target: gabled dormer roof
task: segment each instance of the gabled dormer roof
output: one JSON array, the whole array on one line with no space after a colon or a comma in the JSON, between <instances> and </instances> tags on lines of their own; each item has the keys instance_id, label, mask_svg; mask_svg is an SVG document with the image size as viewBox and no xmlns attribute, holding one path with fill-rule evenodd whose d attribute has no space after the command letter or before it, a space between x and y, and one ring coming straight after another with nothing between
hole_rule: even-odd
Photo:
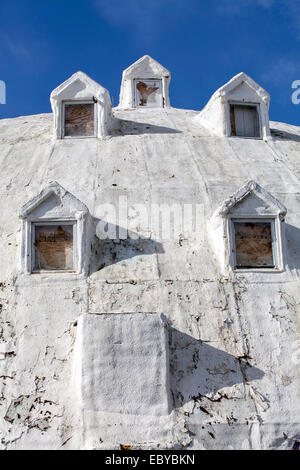
<instances>
[{"instance_id":1,"label":"gabled dormer roof","mask_svg":"<svg viewBox=\"0 0 300 470\"><path fill-rule=\"evenodd\" d=\"M135 62L123 71L121 88L119 108L131 108L135 106L134 80L141 80L154 79L162 81L162 91L161 89L163 107L170 106L168 89L171 77L171 72L154 59L148 55L145 55Z\"/></svg>"},{"instance_id":2,"label":"gabled dormer roof","mask_svg":"<svg viewBox=\"0 0 300 470\"><path fill-rule=\"evenodd\" d=\"M54 121L55 137L59 139L63 137L63 133L62 129L63 123L62 101L77 101L94 100L97 109L96 116L97 114L96 137L103 138L109 134L113 126L112 108L110 96L109 92L103 87L92 79L82 71L78 71L51 92L50 99L51 105L54 115Z\"/></svg>"},{"instance_id":3,"label":"gabled dormer roof","mask_svg":"<svg viewBox=\"0 0 300 470\"><path fill-rule=\"evenodd\" d=\"M82 202L69 192L63 188L60 184L56 182L52 182L45 188L36 196L26 203L21 209L19 214L20 218L27 218L37 209L41 206L47 203L53 197L57 199L56 207L60 205L66 205L68 208L65 214L70 216L76 212L81 212L85 214L89 212L87 207ZM58 211L57 215L62 215Z\"/></svg>"},{"instance_id":4,"label":"gabled dormer roof","mask_svg":"<svg viewBox=\"0 0 300 470\"><path fill-rule=\"evenodd\" d=\"M217 90L213 95L211 99L215 99L219 97L223 97L230 94L232 92L238 87L244 84L250 88L253 92L257 94L258 99L263 101L268 107L270 102L270 94L259 85L249 76L246 73L242 72L235 76L224 85Z\"/></svg>"},{"instance_id":5,"label":"gabled dormer roof","mask_svg":"<svg viewBox=\"0 0 300 470\"><path fill-rule=\"evenodd\" d=\"M109 92L103 87L88 76L88 75L81 71L78 71L52 91L50 98L51 104L54 100L69 99L83 99L87 98L92 97L99 100L108 99L110 102Z\"/></svg>"},{"instance_id":6,"label":"gabled dormer roof","mask_svg":"<svg viewBox=\"0 0 300 470\"><path fill-rule=\"evenodd\" d=\"M160 78L165 77L170 78L170 72L157 61L148 55L145 55L139 59L123 71L123 76L122 74L123 79L142 78Z\"/></svg>"},{"instance_id":7,"label":"gabled dormer roof","mask_svg":"<svg viewBox=\"0 0 300 470\"><path fill-rule=\"evenodd\" d=\"M229 107L228 103L234 102L238 103L258 105L259 118L261 130L261 137L266 140L270 138L269 115L270 95L249 76L246 73L242 72L235 76L225 84L218 89L212 96L206 105L196 118L199 123L216 135L223 136L231 136L231 128Z\"/></svg>"},{"instance_id":8,"label":"gabled dormer roof","mask_svg":"<svg viewBox=\"0 0 300 470\"><path fill-rule=\"evenodd\" d=\"M285 216L287 212L286 207L282 204L273 196L256 182L252 180L248 182L227 199L224 202L217 210L214 215L224 217L230 213L247 198L252 195L256 196L265 203L265 206L268 207L269 214L276 214L280 216Z\"/></svg>"}]
</instances>

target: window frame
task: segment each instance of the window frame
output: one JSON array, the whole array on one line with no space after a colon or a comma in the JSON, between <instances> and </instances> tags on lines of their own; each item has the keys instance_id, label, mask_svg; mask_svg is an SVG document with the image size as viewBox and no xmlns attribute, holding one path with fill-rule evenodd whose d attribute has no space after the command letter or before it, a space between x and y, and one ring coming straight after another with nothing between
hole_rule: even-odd
<instances>
[{"instance_id":1,"label":"window frame","mask_svg":"<svg viewBox=\"0 0 300 470\"><path fill-rule=\"evenodd\" d=\"M85 100L66 100L61 102L61 108L62 106L61 113L62 118L61 125L61 135L62 139L78 139L93 138L97 137L97 109L95 101L92 99L89 99ZM94 106L94 133L93 135L71 136L66 136L65 133L65 106L68 105L76 105L79 104L93 104Z\"/></svg>"},{"instance_id":2,"label":"window frame","mask_svg":"<svg viewBox=\"0 0 300 470\"><path fill-rule=\"evenodd\" d=\"M241 101L228 100L226 114L227 112L227 133L228 137L237 138L254 139L258 140L262 140L263 136L262 125L261 110L260 103L249 102ZM242 136L232 135L232 128L231 124L230 107L231 105L244 106L248 106L256 108L257 114L258 114L259 136Z\"/></svg>"},{"instance_id":3,"label":"window frame","mask_svg":"<svg viewBox=\"0 0 300 470\"><path fill-rule=\"evenodd\" d=\"M265 215L261 216L257 215L253 216L246 216L236 215L228 218L229 239L230 247L230 266L234 272L280 272L283 270L282 257L282 251L280 227L280 221L278 217ZM247 268L245 267L238 267L236 260L236 251L235 230L234 223L236 222L267 223L271 223L272 250L274 266L263 266L261 267L255 266Z\"/></svg>"},{"instance_id":4,"label":"window frame","mask_svg":"<svg viewBox=\"0 0 300 470\"><path fill-rule=\"evenodd\" d=\"M164 107L163 86L163 82L162 78L153 78L150 77L146 78L135 78L132 80L134 96L134 106L135 108L146 109L151 109L162 108ZM160 86L159 89L161 97L161 101L159 106L142 106L138 104L138 91L136 86L137 82L142 81L142 82L152 80L158 82L159 82Z\"/></svg>"},{"instance_id":5,"label":"window frame","mask_svg":"<svg viewBox=\"0 0 300 470\"><path fill-rule=\"evenodd\" d=\"M78 227L77 220L73 219L72 220L56 219L51 219L47 220L43 219L41 220L30 220L30 227L31 245L30 243L31 251L31 261L30 265L32 274L47 273L76 273L78 269L78 260L77 249L78 245L77 240L77 229ZM73 269L39 269L34 269L35 263L35 226L46 226L48 225L73 225Z\"/></svg>"}]
</instances>

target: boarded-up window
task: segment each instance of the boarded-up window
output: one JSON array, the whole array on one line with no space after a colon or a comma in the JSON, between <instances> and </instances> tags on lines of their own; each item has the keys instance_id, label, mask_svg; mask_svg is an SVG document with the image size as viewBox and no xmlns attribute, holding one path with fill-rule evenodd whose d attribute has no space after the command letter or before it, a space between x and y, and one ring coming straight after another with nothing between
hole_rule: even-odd
<instances>
[{"instance_id":1,"label":"boarded-up window","mask_svg":"<svg viewBox=\"0 0 300 470\"><path fill-rule=\"evenodd\" d=\"M34 264L33 269L34 271L45 270L74 270L74 258L73 235L75 224L68 224L51 223L47 224L34 224L33 234Z\"/></svg>"},{"instance_id":2,"label":"boarded-up window","mask_svg":"<svg viewBox=\"0 0 300 470\"><path fill-rule=\"evenodd\" d=\"M162 92L162 81L153 79L141 80L138 79L134 80L135 92L135 105L138 107L163 107Z\"/></svg>"},{"instance_id":3,"label":"boarded-up window","mask_svg":"<svg viewBox=\"0 0 300 470\"><path fill-rule=\"evenodd\" d=\"M95 136L95 119L94 115L95 111L95 103L64 103L64 124L63 135L67 137Z\"/></svg>"},{"instance_id":4,"label":"boarded-up window","mask_svg":"<svg viewBox=\"0 0 300 470\"><path fill-rule=\"evenodd\" d=\"M235 243L236 268L274 268L273 235L272 222L244 221L234 221Z\"/></svg>"},{"instance_id":5,"label":"boarded-up window","mask_svg":"<svg viewBox=\"0 0 300 470\"><path fill-rule=\"evenodd\" d=\"M232 136L251 137L259 137L261 136L258 110L256 105L248 105L230 104L230 111L231 133Z\"/></svg>"}]
</instances>

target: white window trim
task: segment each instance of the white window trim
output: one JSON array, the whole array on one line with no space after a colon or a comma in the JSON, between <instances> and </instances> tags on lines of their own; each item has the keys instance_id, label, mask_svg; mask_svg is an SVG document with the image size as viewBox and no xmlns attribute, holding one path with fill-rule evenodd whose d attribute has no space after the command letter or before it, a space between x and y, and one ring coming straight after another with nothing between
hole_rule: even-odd
<instances>
[{"instance_id":1,"label":"white window trim","mask_svg":"<svg viewBox=\"0 0 300 470\"><path fill-rule=\"evenodd\" d=\"M253 139L258 140L262 140L263 136L262 123L261 110L260 103L241 101L227 100L226 112L227 132L227 136L232 138ZM242 136L236 136L232 135L231 121L230 114L230 105L249 106L255 107L257 111L258 115L259 123L259 130L260 136L256 137Z\"/></svg>"},{"instance_id":2,"label":"white window trim","mask_svg":"<svg viewBox=\"0 0 300 470\"><path fill-rule=\"evenodd\" d=\"M282 236L281 225L283 223L278 216L266 215L262 216L258 215L249 214L240 216L230 217L227 219L229 235L229 261L232 270L237 273L247 273L254 272L258 273L283 272L284 268L283 263ZM234 222L271 222L272 244L274 267L264 267L240 268L236 267L236 255Z\"/></svg>"},{"instance_id":3,"label":"white window trim","mask_svg":"<svg viewBox=\"0 0 300 470\"><path fill-rule=\"evenodd\" d=\"M77 257L78 259L77 252L77 220L68 221L59 219L55 220L51 219L47 221L31 221L31 273L73 273L77 271ZM34 245L35 241L35 227L38 226L44 226L49 225L69 225L73 226L73 269L61 269L57 270L47 269L34 269L35 263L35 249Z\"/></svg>"},{"instance_id":4,"label":"white window trim","mask_svg":"<svg viewBox=\"0 0 300 470\"><path fill-rule=\"evenodd\" d=\"M98 123L97 116L97 107L95 101L91 99L87 100L72 100L62 101L61 104L62 108L61 113L61 133L62 139L78 139L93 138L97 137L97 127ZM94 135L86 136L87 135L79 136L65 136L65 106L68 105L75 105L78 104L93 104L94 106Z\"/></svg>"},{"instance_id":5,"label":"white window trim","mask_svg":"<svg viewBox=\"0 0 300 470\"><path fill-rule=\"evenodd\" d=\"M21 257L21 263L20 270L22 274L57 274L55 275L63 274L72 275L86 274L87 267L86 264L85 255L86 221L87 213L82 211L77 211L74 217L69 217L53 218L49 219L45 218L26 218L22 220L22 232ZM75 236L73 234L73 252L76 259L74 266L74 270L40 270L42 271L33 270L33 259L34 255L33 244L33 229L34 225L49 224L49 223L66 225L67 224L74 224Z\"/></svg>"},{"instance_id":6,"label":"white window trim","mask_svg":"<svg viewBox=\"0 0 300 470\"><path fill-rule=\"evenodd\" d=\"M146 78L134 78L132 81L133 91L134 103L134 107L137 108L146 109L153 108L153 109L162 107L163 109L165 102L163 92L163 82L162 78L154 78L148 77ZM161 99L161 101L160 106L142 106L138 104L138 91L136 87L136 83L139 81L146 81L148 80L153 80L159 82L159 88Z\"/></svg>"}]
</instances>

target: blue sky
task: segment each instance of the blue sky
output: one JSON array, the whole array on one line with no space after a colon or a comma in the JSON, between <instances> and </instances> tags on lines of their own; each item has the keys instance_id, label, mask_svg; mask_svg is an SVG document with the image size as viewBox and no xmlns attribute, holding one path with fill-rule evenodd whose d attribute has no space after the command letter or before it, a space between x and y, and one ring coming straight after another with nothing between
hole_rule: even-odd
<instances>
[{"instance_id":1,"label":"blue sky","mask_svg":"<svg viewBox=\"0 0 300 470\"><path fill-rule=\"evenodd\" d=\"M77 70L82 70L109 90L114 104L118 104L119 93L122 70L145 54L149 54L170 70L172 74L170 93L172 107L201 110L215 90L240 71L246 72L271 94L270 119L299 125L300 105L294 105L291 100L292 82L300 79L300 0L0 0L0 80L5 81L7 88L6 105L0 104L0 118L50 112L49 94L52 90Z\"/></svg>"}]
</instances>

